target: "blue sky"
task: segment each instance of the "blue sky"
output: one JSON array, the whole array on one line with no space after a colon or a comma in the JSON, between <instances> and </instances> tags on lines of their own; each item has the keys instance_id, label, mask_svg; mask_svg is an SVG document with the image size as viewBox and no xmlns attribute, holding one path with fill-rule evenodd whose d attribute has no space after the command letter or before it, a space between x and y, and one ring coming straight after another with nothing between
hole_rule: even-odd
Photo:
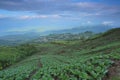
<instances>
[{"instance_id":1,"label":"blue sky","mask_svg":"<svg viewBox=\"0 0 120 80\"><path fill-rule=\"evenodd\" d=\"M40 32L50 30L65 29L75 27L80 27L88 25L108 25L115 26L119 27L120 23L120 0L0 0L0 32L19 31L27 31L31 30L40 31Z\"/></svg>"}]
</instances>

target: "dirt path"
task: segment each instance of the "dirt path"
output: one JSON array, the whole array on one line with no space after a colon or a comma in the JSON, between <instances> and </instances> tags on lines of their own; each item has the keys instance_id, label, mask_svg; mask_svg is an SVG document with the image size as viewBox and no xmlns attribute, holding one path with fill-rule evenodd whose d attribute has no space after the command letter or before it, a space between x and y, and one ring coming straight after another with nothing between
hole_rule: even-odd
<instances>
[{"instance_id":1,"label":"dirt path","mask_svg":"<svg viewBox=\"0 0 120 80\"><path fill-rule=\"evenodd\" d=\"M30 80L35 73L39 70L39 68L42 68L42 64L39 58L38 62L37 67L38 65L38 68L34 70L32 71L28 77L29 78L24 79L26 80Z\"/></svg>"},{"instance_id":2,"label":"dirt path","mask_svg":"<svg viewBox=\"0 0 120 80\"><path fill-rule=\"evenodd\" d=\"M114 60L115 63L110 67L108 72L104 78L102 79L105 80L120 80L120 60Z\"/></svg>"}]
</instances>

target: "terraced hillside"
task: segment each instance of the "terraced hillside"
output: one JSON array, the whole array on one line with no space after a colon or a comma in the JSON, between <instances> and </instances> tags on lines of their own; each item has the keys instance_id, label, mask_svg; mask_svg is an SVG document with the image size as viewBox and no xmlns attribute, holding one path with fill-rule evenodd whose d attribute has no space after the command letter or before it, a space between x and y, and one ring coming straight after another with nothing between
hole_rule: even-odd
<instances>
[{"instance_id":1,"label":"terraced hillside","mask_svg":"<svg viewBox=\"0 0 120 80\"><path fill-rule=\"evenodd\" d=\"M120 28L116 28L118 29L114 29L110 30L107 32L95 37L90 38L86 40L82 40L62 41L57 41L46 43L32 43L36 46L37 52L30 56L25 59L21 60L21 61L10 66L0 71L0 80L120 80L120 76L119 78L120 72L120 35L119 37L120 32Z\"/></svg>"}]
</instances>

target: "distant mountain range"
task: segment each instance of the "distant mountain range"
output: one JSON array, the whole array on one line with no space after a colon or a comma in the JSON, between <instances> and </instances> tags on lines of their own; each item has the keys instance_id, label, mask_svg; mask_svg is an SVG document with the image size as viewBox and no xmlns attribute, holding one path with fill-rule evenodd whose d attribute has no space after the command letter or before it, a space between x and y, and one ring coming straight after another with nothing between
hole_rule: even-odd
<instances>
[{"instance_id":1,"label":"distant mountain range","mask_svg":"<svg viewBox=\"0 0 120 80\"><path fill-rule=\"evenodd\" d=\"M99 33L104 32L112 28L104 25L99 25L97 26L93 26L79 27L74 28L70 29L58 30L49 31L41 32L30 31L26 32L7 32L5 36L1 36L0 39L0 45L6 44L4 45L8 44L11 45L16 44L20 43L18 44L24 43L35 39L39 39L37 38L41 39L41 36L45 36L51 34L58 34L69 33L73 34L82 33L88 31L92 31L94 33ZM8 34L10 35L7 35Z\"/></svg>"},{"instance_id":2,"label":"distant mountain range","mask_svg":"<svg viewBox=\"0 0 120 80\"><path fill-rule=\"evenodd\" d=\"M13 45L20 44L30 41L39 37L40 37L39 33L33 32L29 32L27 33L21 34L23 33L20 34L8 35L0 37L0 45Z\"/></svg>"},{"instance_id":3,"label":"distant mountain range","mask_svg":"<svg viewBox=\"0 0 120 80\"><path fill-rule=\"evenodd\" d=\"M54 31L56 30L51 31L47 31L42 33L43 34L54 34L55 32L55 34L68 33L81 33L87 31L91 31L95 33L105 32L106 31L112 28L110 26L102 25L98 25L96 26L92 26L78 27L69 29L59 30Z\"/></svg>"}]
</instances>

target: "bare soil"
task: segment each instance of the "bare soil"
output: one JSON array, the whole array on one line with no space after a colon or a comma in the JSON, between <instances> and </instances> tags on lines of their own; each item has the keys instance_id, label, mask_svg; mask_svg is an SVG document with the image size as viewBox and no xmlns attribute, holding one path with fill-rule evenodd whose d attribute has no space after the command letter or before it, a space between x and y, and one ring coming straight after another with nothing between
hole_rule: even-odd
<instances>
[{"instance_id":1,"label":"bare soil","mask_svg":"<svg viewBox=\"0 0 120 80\"><path fill-rule=\"evenodd\" d=\"M105 80L120 80L120 60L113 60L114 62L114 64L110 67L108 72L104 78L102 79Z\"/></svg>"}]
</instances>

